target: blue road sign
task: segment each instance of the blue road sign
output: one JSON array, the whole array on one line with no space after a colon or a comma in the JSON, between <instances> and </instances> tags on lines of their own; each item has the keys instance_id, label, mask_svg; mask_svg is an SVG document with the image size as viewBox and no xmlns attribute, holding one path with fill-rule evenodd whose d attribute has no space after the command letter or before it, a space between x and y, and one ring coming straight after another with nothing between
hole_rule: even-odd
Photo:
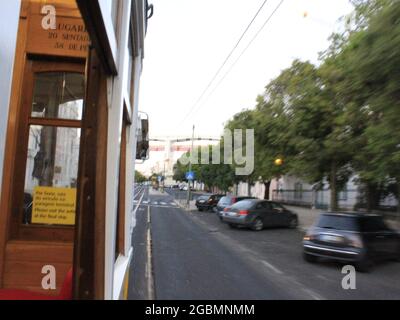
<instances>
[{"instance_id":1,"label":"blue road sign","mask_svg":"<svg viewBox=\"0 0 400 320\"><path fill-rule=\"evenodd\" d=\"M186 179L189 180L194 180L195 176L194 172L192 171L188 171L190 172L186 172Z\"/></svg>"}]
</instances>

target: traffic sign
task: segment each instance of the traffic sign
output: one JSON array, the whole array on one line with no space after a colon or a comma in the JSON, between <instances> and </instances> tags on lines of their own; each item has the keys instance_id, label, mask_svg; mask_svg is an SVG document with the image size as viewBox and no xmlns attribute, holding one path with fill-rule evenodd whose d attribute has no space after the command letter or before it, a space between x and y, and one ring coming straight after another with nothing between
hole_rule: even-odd
<instances>
[{"instance_id":1,"label":"traffic sign","mask_svg":"<svg viewBox=\"0 0 400 320\"><path fill-rule=\"evenodd\" d=\"M186 179L189 180L194 180L195 177L195 173L192 171L188 171L190 172L186 172Z\"/></svg>"}]
</instances>

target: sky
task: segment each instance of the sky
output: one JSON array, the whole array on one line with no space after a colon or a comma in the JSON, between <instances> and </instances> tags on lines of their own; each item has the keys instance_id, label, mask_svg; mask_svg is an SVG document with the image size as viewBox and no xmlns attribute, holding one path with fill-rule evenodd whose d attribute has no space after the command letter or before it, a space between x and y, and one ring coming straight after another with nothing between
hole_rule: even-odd
<instances>
[{"instance_id":1,"label":"sky","mask_svg":"<svg viewBox=\"0 0 400 320\"><path fill-rule=\"evenodd\" d=\"M154 5L154 16L149 20L145 46L145 55L139 95L139 109L148 113L150 120L150 138L164 136L191 136L192 126L195 125L195 136L208 137L218 137L222 134L224 125L234 114L242 110L254 107L257 95L262 94L266 85L284 69L290 66L294 59L309 60L318 64L318 54L329 47L329 35L340 27L339 18L351 12L352 7L348 0L285 0L237 63L231 67L260 28L282 0L268 0L264 7L235 52L200 101L196 103L219 68L261 5L265 0L150 0Z\"/></svg>"}]
</instances>

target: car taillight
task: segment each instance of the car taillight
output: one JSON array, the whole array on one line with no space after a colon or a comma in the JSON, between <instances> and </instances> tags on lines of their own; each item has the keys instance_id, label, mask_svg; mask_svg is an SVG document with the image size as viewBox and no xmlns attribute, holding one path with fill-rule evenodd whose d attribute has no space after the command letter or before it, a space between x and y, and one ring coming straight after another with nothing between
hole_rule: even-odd
<instances>
[{"instance_id":1,"label":"car taillight","mask_svg":"<svg viewBox=\"0 0 400 320\"><path fill-rule=\"evenodd\" d=\"M249 211L247 210L240 210L239 213L239 215L248 215Z\"/></svg>"}]
</instances>

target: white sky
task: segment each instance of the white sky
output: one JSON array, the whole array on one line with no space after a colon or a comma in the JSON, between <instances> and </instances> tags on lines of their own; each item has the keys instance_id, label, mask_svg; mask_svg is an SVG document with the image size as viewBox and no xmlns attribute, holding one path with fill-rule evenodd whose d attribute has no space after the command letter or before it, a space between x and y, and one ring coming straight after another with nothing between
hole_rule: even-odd
<instances>
[{"instance_id":1,"label":"white sky","mask_svg":"<svg viewBox=\"0 0 400 320\"><path fill-rule=\"evenodd\" d=\"M196 125L195 136L220 136L224 123L236 113L245 108L254 108L256 96L263 93L265 85L283 69L288 67L295 58L317 62L318 54L329 46L328 36L341 25L336 21L342 16L351 12L352 8L348 0L286 0L219 87L208 99L203 99L196 109L201 106L198 112L192 113L184 123L183 118L193 106L264 0L150 0L154 5L154 15L149 21L147 36L145 42L145 55L140 94L140 110L150 114L150 137L181 135L190 136L192 124ZM237 50L210 89L211 92L219 81L281 0L269 0ZM305 11L309 15L304 18Z\"/></svg>"}]
</instances>

